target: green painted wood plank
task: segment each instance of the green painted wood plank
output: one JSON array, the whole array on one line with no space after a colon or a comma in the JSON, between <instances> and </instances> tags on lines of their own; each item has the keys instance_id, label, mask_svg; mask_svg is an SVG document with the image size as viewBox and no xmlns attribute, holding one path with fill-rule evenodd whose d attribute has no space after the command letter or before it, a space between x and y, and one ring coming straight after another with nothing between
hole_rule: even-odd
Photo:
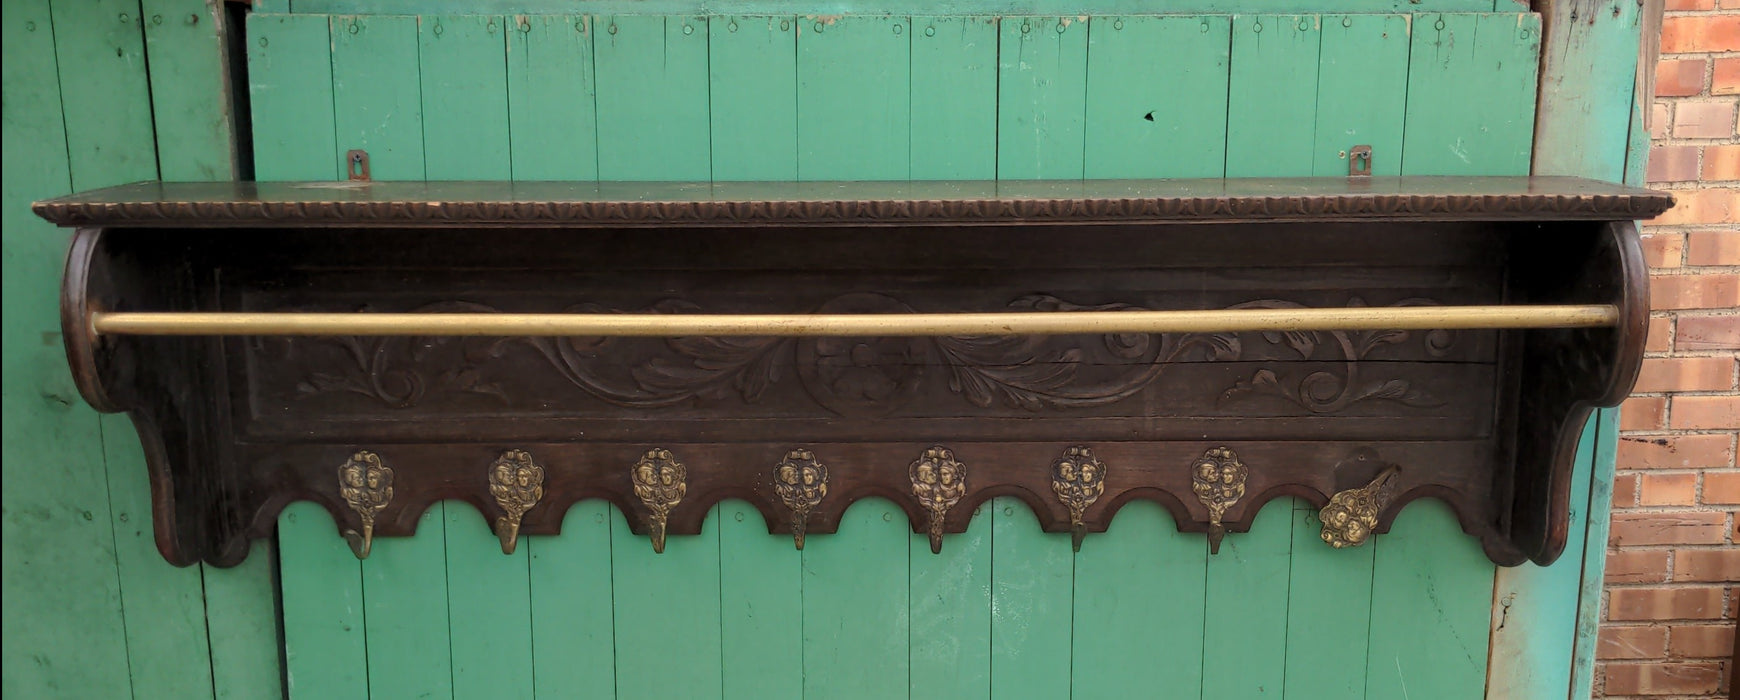
<instances>
[{"instance_id":1,"label":"green painted wood plank","mask_svg":"<svg viewBox=\"0 0 1740 700\"><path fill-rule=\"evenodd\" d=\"M842 516L837 534L809 536L803 555L803 688L805 697L859 697L888 698L906 696L909 687L908 560L909 523L903 510L884 499L872 498L853 503Z\"/></svg>"},{"instance_id":2,"label":"green painted wood plank","mask_svg":"<svg viewBox=\"0 0 1740 700\"><path fill-rule=\"evenodd\" d=\"M992 541L996 508L987 502L976 509L966 533L947 536L940 556L931 553L927 534L910 534L909 553L910 684L907 697L945 700L991 697Z\"/></svg>"},{"instance_id":3,"label":"green painted wood plank","mask_svg":"<svg viewBox=\"0 0 1740 700\"><path fill-rule=\"evenodd\" d=\"M1540 81L1539 127L1535 131L1533 174L1577 176L1617 182L1623 179L1641 36L1639 3L1620 0L1548 5L1548 12L1575 9L1576 19L1548 17L1544 20L1547 47L1562 47L1545 51Z\"/></svg>"},{"instance_id":4,"label":"green painted wood plank","mask_svg":"<svg viewBox=\"0 0 1740 700\"><path fill-rule=\"evenodd\" d=\"M1043 532L1036 517L1024 502L1012 497L997 497L988 504L994 510L992 544L992 626L991 693L993 697L1070 697L1075 554L1068 534ZM1094 546L1101 537L1092 537L1083 547Z\"/></svg>"},{"instance_id":5,"label":"green painted wood plank","mask_svg":"<svg viewBox=\"0 0 1740 700\"><path fill-rule=\"evenodd\" d=\"M739 17L720 17L710 22L709 61L712 168L713 180L794 180L798 177L797 130L797 19L791 16Z\"/></svg>"},{"instance_id":6,"label":"green painted wood plank","mask_svg":"<svg viewBox=\"0 0 1740 700\"><path fill-rule=\"evenodd\" d=\"M1074 179L1083 177L1083 160L1088 70L1087 25L1073 17L1009 17L1000 23L997 178L1002 179Z\"/></svg>"},{"instance_id":7,"label":"green painted wood plank","mask_svg":"<svg viewBox=\"0 0 1740 700\"><path fill-rule=\"evenodd\" d=\"M1539 16L1533 13L1415 15L1413 25L1407 114L1403 150L1403 172L1414 175L1515 175L1529 172L1540 35Z\"/></svg>"},{"instance_id":8,"label":"green painted wood plank","mask_svg":"<svg viewBox=\"0 0 1740 700\"><path fill-rule=\"evenodd\" d=\"M604 16L594 18L594 26L600 28L593 47L596 58L599 178L607 180L706 180L710 178L710 121L708 99L708 22L706 17Z\"/></svg>"},{"instance_id":9,"label":"green painted wood plank","mask_svg":"<svg viewBox=\"0 0 1740 700\"><path fill-rule=\"evenodd\" d=\"M287 691L291 700L332 700L369 697L369 662L365 641L364 595L361 566L348 549L328 511L315 503L300 502L289 505L278 517L279 578L283 619Z\"/></svg>"},{"instance_id":10,"label":"green painted wood plank","mask_svg":"<svg viewBox=\"0 0 1740 700\"><path fill-rule=\"evenodd\" d=\"M511 18L508 38L508 89L512 174L514 180L595 180L597 176L597 143L591 19L583 16L526 16Z\"/></svg>"},{"instance_id":11,"label":"green painted wood plank","mask_svg":"<svg viewBox=\"0 0 1740 700\"><path fill-rule=\"evenodd\" d=\"M376 538L369 557L362 564L366 624L368 696L373 700L388 698L454 698L449 609L448 558L444 524L447 503L436 503L420 517L413 537ZM343 539L328 538L327 546L341 552L349 551ZM454 503L455 508L469 507Z\"/></svg>"},{"instance_id":12,"label":"green painted wood plank","mask_svg":"<svg viewBox=\"0 0 1740 700\"><path fill-rule=\"evenodd\" d=\"M1320 540L1322 524L1315 508L1303 501L1295 501L1291 565L1288 572L1288 603L1286 613L1285 683L1282 697L1364 699L1368 639L1372 622L1370 611L1374 546L1334 549Z\"/></svg>"},{"instance_id":13,"label":"green painted wood plank","mask_svg":"<svg viewBox=\"0 0 1740 700\"><path fill-rule=\"evenodd\" d=\"M550 699L614 697L615 692L611 549L611 524L622 518L608 502L593 500L576 504L566 513L560 536L523 538L520 546L526 548L530 561L530 593L532 608L536 613L531 620L535 697Z\"/></svg>"},{"instance_id":14,"label":"green painted wood plank","mask_svg":"<svg viewBox=\"0 0 1740 700\"><path fill-rule=\"evenodd\" d=\"M59 74L77 78L61 80L61 102L67 120L66 137L73 189L81 190L156 178L157 172L154 136L138 0L99 0L87 3L51 3Z\"/></svg>"},{"instance_id":15,"label":"green painted wood plank","mask_svg":"<svg viewBox=\"0 0 1740 700\"><path fill-rule=\"evenodd\" d=\"M722 651L720 635L721 591L718 507L711 508L699 535L668 537L664 553L654 553L649 537L632 533L624 520L611 523L611 554L614 603L617 698L647 699L719 697L722 693ZM638 509L629 517L644 518L644 511Z\"/></svg>"},{"instance_id":16,"label":"green painted wood plank","mask_svg":"<svg viewBox=\"0 0 1740 700\"><path fill-rule=\"evenodd\" d=\"M1318 66L1315 131L1311 174L1317 176L1339 176L1348 173L1347 152L1354 145L1369 145L1373 148L1372 174L1382 176L1400 175L1410 46L1410 15L1331 15L1322 18L1322 36Z\"/></svg>"},{"instance_id":17,"label":"green painted wood plank","mask_svg":"<svg viewBox=\"0 0 1740 700\"><path fill-rule=\"evenodd\" d=\"M1321 34L1321 18L1314 15L1241 15L1232 20L1232 64L1226 116L1226 177L1298 177L1312 175Z\"/></svg>"},{"instance_id":18,"label":"green painted wood plank","mask_svg":"<svg viewBox=\"0 0 1740 700\"><path fill-rule=\"evenodd\" d=\"M506 53L504 18L491 15L419 17L419 54L426 177L431 180L506 180L512 177L508 111Z\"/></svg>"},{"instance_id":19,"label":"green painted wood plank","mask_svg":"<svg viewBox=\"0 0 1740 700\"><path fill-rule=\"evenodd\" d=\"M1211 14L1253 10L1282 13L1338 12L1342 13L1447 12L1480 12L1493 10L1494 0L1275 0L1236 2L1221 0L1170 0L1162 5L1149 0L807 0L801 4L785 0L587 0L585 7L596 13L659 14L739 14L766 15L788 13L825 16L842 15L1065 15L1069 16L1150 13L1181 14ZM574 12L574 0L295 0L294 12L408 14L439 12L562 14ZM255 0L281 7L287 0Z\"/></svg>"},{"instance_id":20,"label":"green painted wood plank","mask_svg":"<svg viewBox=\"0 0 1740 700\"><path fill-rule=\"evenodd\" d=\"M1489 642L1496 653L1491 655L1486 688L1489 697L1557 697L1569 693L1571 682L1571 663L1565 663L1573 650L1579 601L1576 595L1583 570L1583 553L1598 421L1592 415L1580 437L1572 477L1569 512L1569 532L1563 556L1548 567L1529 565L1499 568L1495 575Z\"/></svg>"},{"instance_id":21,"label":"green painted wood plank","mask_svg":"<svg viewBox=\"0 0 1740 700\"><path fill-rule=\"evenodd\" d=\"M247 559L233 568L204 567L204 601L214 697L220 700L278 697L282 691L282 667L280 661L280 611L277 604L278 583L275 579L276 548L272 540L262 540L253 545Z\"/></svg>"},{"instance_id":22,"label":"green painted wood plank","mask_svg":"<svg viewBox=\"0 0 1740 700\"><path fill-rule=\"evenodd\" d=\"M1481 698L1488 654L1488 623L1492 600L1494 565L1484 556L1476 540L1463 534L1453 512L1439 500L1425 499L1407 505L1394 522L1391 532L1373 537L1374 567L1370 613L1373 622L1369 645L1365 697L1419 700Z\"/></svg>"},{"instance_id":23,"label":"green painted wood plank","mask_svg":"<svg viewBox=\"0 0 1740 700\"><path fill-rule=\"evenodd\" d=\"M359 148L368 152L373 180L423 180L426 174L418 57L418 19L414 17L338 16L331 17L333 97L336 126L336 158L343 174L346 151Z\"/></svg>"},{"instance_id":24,"label":"green painted wood plank","mask_svg":"<svg viewBox=\"0 0 1740 700\"><path fill-rule=\"evenodd\" d=\"M912 179L995 179L997 172L997 67L998 35L996 17L916 17L912 19L911 64L918 67L911 75L910 105L912 130L909 160Z\"/></svg>"},{"instance_id":25,"label":"green painted wood plank","mask_svg":"<svg viewBox=\"0 0 1740 700\"><path fill-rule=\"evenodd\" d=\"M1152 695L1159 688L1169 697L1190 698L1202 695L1203 650L1201 637L1205 622L1207 540L1202 535L1179 533L1170 513L1155 503L1143 500L1124 504L1105 534L1089 538L1076 556L1072 688L1073 695L1081 697L1131 697Z\"/></svg>"},{"instance_id":26,"label":"green painted wood plank","mask_svg":"<svg viewBox=\"0 0 1740 700\"><path fill-rule=\"evenodd\" d=\"M1198 17L1097 17L1091 21L1087 71L1085 173L1090 178L1221 177L1226 167L1229 18L1220 16Z\"/></svg>"},{"instance_id":27,"label":"green painted wood plank","mask_svg":"<svg viewBox=\"0 0 1740 700\"><path fill-rule=\"evenodd\" d=\"M334 180L345 178L339 159L324 157L308 158L309 153L327 154L337 152L334 129L332 70L332 44L329 19L323 16L251 14L247 21L248 78L255 176L260 181Z\"/></svg>"},{"instance_id":28,"label":"green painted wood plank","mask_svg":"<svg viewBox=\"0 0 1740 700\"><path fill-rule=\"evenodd\" d=\"M1210 622L1203 627L1202 690L1203 698L1282 698L1287 668L1288 626L1276 622L1289 619L1289 572L1292 564L1294 499L1280 498L1268 502L1257 515L1250 532L1227 534L1218 553L1207 557L1205 615Z\"/></svg>"},{"instance_id":29,"label":"green painted wood plank","mask_svg":"<svg viewBox=\"0 0 1740 700\"><path fill-rule=\"evenodd\" d=\"M907 180L910 175L911 24L908 17L809 18L802 21L797 38L798 116L797 120L799 179L813 180Z\"/></svg>"},{"instance_id":30,"label":"green painted wood plank","mask_svg":"<svg viewBox=\"0 0 1740 700\"><path fill-rule=\"evenodd\" d=\"M201 181L235 179L238 167L229 83L230 79L226 45L229 22L222 3L203 0L142 0L139 4L144 23L156 141L161 179L172 181Z\"/></svg>"},{"instance_id":31,"label":"green painted wood plank","mask_svg":"<svg viewBox=\"0 0 1740 700\"><path fill-rule=\"evenodd\" d=\"M0 470L6 487L0 490L0 549L6 566L0 568L0 624L6 643L0 646L0 695L7 697L126 697L130 691L123 618L97 416L77 397L60 348L57 293L67 238L29 212L29 202L70 192L72 186L55 50L55 27L47 0L0 3L0 52L6 69L0 73L0 171L0 305L6 322L0 324L5 382L0 387L0 423L7 438L0 441Z\"/></svg>"},{"instance_id":32,"label":"green painted wood plank","mask_svg":"<svg viewBox=\"0 0 1740 700\"><path fill-rule=\"evenodd\" d=\"M721 555L720 586L721 611L719 632L723 655L723 697L748 699L803 698L802 579L802 553L796 548L791 534L784 532L770 534L761 513L744 501L732 500L720 504L719 534Z\"/></svg>"},{"instance_id":33,"label":"green painted wood plank","mask_svg":"<svg viewBox=\"0 0 1740 700\"><path fill-rule=\"evenodd\" d=\"M1581 577L1579 582L1577 618L1573 644L1573 663L1571 672L1569 698L1591 697L1601 616L1606 550L1610 532L1618 430L1618 408L1598 409L1592 421L1597 424L1588 510L1588 525L1584 541Z\"/></svg>"},{"instance_id":34,"label":"green painted wood plank","mask_svg":"<svg viewBox=\"0 0 1740 700\"><path fill-rule=\"evenodd\" d=\"M524 547L518 546L512 555L503 555L500 541L493 531L490 520L469 505L453 502L445 508L446 575L453 692L456 698L491 697L530 698L534 693L533 639L528 556Z\"/></svg>"}]
</instances>

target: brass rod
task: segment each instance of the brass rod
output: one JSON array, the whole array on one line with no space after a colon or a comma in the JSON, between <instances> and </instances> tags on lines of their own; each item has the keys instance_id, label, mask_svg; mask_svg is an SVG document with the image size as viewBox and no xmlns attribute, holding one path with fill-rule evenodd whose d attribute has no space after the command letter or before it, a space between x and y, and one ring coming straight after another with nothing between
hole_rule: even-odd
<instances>
[{"instance_id":1,"label":"brass rod","mask_svg":"<svg viewBox=\"0 0 1740 700\"><path fill-rule=\"evenodd\" d=\"M970 336L1277 331L1487 329L1597 327L1617 325L1619 310L1613 305L1492 305L1484 306L1443 306L1206 310L808 315L526 314L428 313L93 312L90 327L98 335L450 336L592 336L619 337L746 336L819 337L876 336Z\"/></svg>"}]
</instances>

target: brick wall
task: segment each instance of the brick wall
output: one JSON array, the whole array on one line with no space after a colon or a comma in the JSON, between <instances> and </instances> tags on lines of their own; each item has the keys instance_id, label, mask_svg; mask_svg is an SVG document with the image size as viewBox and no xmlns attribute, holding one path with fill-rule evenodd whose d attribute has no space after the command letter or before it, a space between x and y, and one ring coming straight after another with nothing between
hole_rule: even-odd
<instances>
[{"instance_id":1,"label":"brick wall","mask_svg":"<svg viewBox=\"0 0 1740 700\"><path fill-rule=\"evenodd\" d=\"M1607 597L1600 637L1596 698L1726 696L1740 584L1740 469L1736 468L1736 434L1740 427L1740 397L1736 376L1740 339L1740 139L1736 138L1736 112L1740 97L1740 0L1666 0L1652 117L1648 179L1652 187L1672 190L1681 203L1644 228L1644 250L1651 268L1652 317L1644 365L1633 397L1622 406L1613 518L1606 578Z\"/></svg>"}]
</instances>

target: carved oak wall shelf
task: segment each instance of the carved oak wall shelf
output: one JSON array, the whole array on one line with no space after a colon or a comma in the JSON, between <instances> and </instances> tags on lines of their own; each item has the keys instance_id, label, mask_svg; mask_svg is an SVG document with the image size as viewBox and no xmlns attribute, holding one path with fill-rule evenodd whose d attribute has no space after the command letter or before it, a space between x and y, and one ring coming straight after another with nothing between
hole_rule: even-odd
<instances>
[{"instance_id":1,"label":"carved oak wall shelf","mask_svg":"<svg viewBox=\"0 0 1740 700\"><path fill-rule=\"evenodd\" d=\"M1131 498L1153 499L1216 547L1224 533L1247 530L1264 501L1294 495L1323 507L1325 543L1350 547L1385 529L1405 503L1424 496L1446 500L1495 563L1551 562L1565 546L1571 459L1589 411L1624 398L1639 366L1647 319L1646 277L1633 224L1672 205L1666 194L1563 178L1341 178L1283 180L889 183L140 183L36 204L38 214L76 230L61 300L68 357L83 397L99 410L130 413L146 449L158 546L170 563L236 565L289 501L307 498L325 505L361 557L376 536L409 536L422 511L441 499L463 499L486 514L509 552L520 535L555 534L567 509L582 498L608 498L661 550L666 536L694 535L714 502L741 497L802 548L807 534L832 532L852 500L876 495L899 503L936 549L965 526L975 505L1000 494L1023 499L1049 532L1099 533Z\"/></svg>"}]
</instances>

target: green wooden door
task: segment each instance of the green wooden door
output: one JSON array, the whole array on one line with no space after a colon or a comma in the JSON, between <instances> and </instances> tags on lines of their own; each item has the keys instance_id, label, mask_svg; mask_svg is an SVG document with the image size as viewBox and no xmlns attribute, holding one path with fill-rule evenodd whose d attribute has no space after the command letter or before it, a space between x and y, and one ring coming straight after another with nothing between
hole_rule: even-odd
<instances>
[{"instance_id":1,"label":"green wooden door","mask_svg":"<svg viewBox=\"0 0 1740 700\"><path fill-rule=\"evenodd\" d=\"M1133 502L1076 554L1065 535L1042 534L1024 503L1001 498L978 507L970 530L935 556L893 504L874 499L853 504L836 535L816 535L801 553L739 501L715 507L699 537L677 537L657 556L611 505L587 502L568 514L562 536L533 538L513 557L501 556L481 516L459 502L430 510L414 538L379 541L371 558L358 564L321 508L299 503L282 514L279 534L289 686L295 697L799 697L1116 697L1474 698L1484 692L1494 569L1438 501L1415 503L1374 546L1341 552L1323 546L1307 504L1283 497L1265 506L1251 533L1230 535L1220 555L1209 556L1202 536L1180 534L1159 505ZM1372 144L1377 174L1527 174L1540 23L1529 13L1437 14L1074 16L424 16L255 14L248 28L257 167L261 179L334 178L344 150L365 148L380 179L832 179L1300 176L1344 174L1349 146Z\"/></svg>"}]
</instances>

